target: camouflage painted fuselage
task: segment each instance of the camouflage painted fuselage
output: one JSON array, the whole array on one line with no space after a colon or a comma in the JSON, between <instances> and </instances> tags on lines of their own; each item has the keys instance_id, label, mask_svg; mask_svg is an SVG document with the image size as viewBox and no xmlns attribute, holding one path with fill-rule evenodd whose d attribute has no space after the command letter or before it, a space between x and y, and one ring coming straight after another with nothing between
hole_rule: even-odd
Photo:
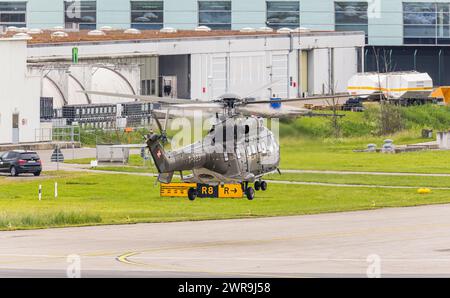
<instances>
[{"instance_id":1,"label":"camouflage painted fuselage","mask_svg":"<svg viewBox=\"0 0 450 298\"><path fill-rule=\"evenodd\" d=\"M239 119L229 119L214 126L203 140L178 150L166 152L159 141L159 136L154 135L149 138L147 143L156 166L160 174L159 181L166 183L170 182L175 172L182 174L182 179L186 182L207 184L211 185L229 183L255 182L265 175L274 172L278 169L280 161L280 153L279 146L273 133L264 126L263 119L250 117ZM182 172L191 172L190 176L184 176Z\"/></svg>"}]
</instances>

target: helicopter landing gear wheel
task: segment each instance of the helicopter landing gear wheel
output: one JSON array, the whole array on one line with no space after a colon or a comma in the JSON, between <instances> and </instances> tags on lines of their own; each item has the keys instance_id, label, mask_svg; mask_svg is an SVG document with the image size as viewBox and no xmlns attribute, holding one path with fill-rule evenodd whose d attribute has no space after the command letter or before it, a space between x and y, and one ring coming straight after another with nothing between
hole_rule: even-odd
<instances>
[{"instance_id":1,"label":"helicopter landing gear wheel","mask_svg":"<svg viewBox=\"0 0 450 298\"><path fill-rule=\"evenodd\" d=\"M259 191L261 188L261 182L260 181L256 181L254 184L254 187L256 191Z\"/></svg>"},{"instance_id":2,"label":"helicopter landing gear wheel","mask_svg":"<svg viewBox=\"0 0 450 298\"><path fill-rule=\"evenodd\" d=\"M194 201L197 197L198 194L196 189L194 188L190 188L188 191L188 197L190 201Z\"/></svg>"},{"instance_id":3,"label":"helicopter landing gear wheel","mask_svg":"<svg viewBox=\"0 0 450 298\"><path fill-rule=\"evenodd\" d=\"M262 181L260 185L262 191L266 191L268 186L267 182L266 181Z\"/></svg>"},{"instance_id":4,"label":"helicopter landing gear wheel","mask_svg":"<svg viewBox=\"0 0 450 298\"><path fill-rule=\"evenodd\" d=\"M252 187L248 187L246 190L246 193L245 191L248 200L252 201L255 197L255 191Z\"/></svg>"}]
</instances>

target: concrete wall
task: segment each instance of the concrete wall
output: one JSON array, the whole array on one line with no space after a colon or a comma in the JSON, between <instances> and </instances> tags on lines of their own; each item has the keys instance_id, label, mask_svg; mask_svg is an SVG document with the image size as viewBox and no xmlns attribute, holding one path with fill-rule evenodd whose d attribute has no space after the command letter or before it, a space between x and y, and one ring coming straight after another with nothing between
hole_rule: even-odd
<instances>
[{"instance_id":1,"label":"concrete wall","mask_svg":"<svg viewBox=\"0 0 450 298\"><path fill-rule=\"evenodd\" d=\"M20 142L34 142L36 130L40 127L40 78L29 75L26 64L26 40L0 39L0 63L1 67L0 76L0 144L7 144L13 142L12 131L12 114L19 114L19 128Z\"/></svg>"}]
</instances>

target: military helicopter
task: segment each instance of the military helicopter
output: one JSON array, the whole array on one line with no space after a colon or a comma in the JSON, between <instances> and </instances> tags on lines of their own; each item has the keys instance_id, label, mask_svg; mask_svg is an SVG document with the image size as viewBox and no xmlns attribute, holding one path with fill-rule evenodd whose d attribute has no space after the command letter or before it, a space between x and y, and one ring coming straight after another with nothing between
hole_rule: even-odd
<instances>
[{"instance_id":1,"label":"military helicopter","mask_svg":"<svg viewBox=\"0 0 450 298\"><path fill-rule=\"evenodd\" d=\"M164 127L158 117L154 117L160 133L153 133L146 136L146 143L159 173L158 181L162 183L171 183L175 173L179 173L183 182L210 185L221 185L231 183L241 184L244 192L248 200L253 200L257 191L267 191L268 183L262 179L265 175L276 173L282 174L279 168L280 162L280 147L272 131L264 125L264 118L273 118L281 116L276 112L260 112L248 107L255 105L292 102L321 99L347 97L346 95L335 95L292 99L268 100L258 101L250 97L242 98L233 94L226 94L211 102L198 103L191 100L164 98L147 96L90 91L81 91L90 94L126 98L131 98L144 101L164 104L168 106ZM168 141L167 134L167 125L169 118L169 109L196 110L206 110L210 112L215 112L215 122L208 133L202 140L180 149L172 151L166 151L164 147ZM299 109L296 116L317 116L309 109ZM188 192L188 199L194 201L198 195L196 188L190 188ZM191 171L190 175L183 174Z\"/></svg>"}]
</instances>

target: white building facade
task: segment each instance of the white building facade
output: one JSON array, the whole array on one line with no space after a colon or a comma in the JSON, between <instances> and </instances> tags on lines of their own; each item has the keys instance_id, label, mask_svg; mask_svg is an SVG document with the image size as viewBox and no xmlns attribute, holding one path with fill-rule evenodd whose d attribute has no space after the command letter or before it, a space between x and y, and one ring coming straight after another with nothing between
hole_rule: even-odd
<instances>
[{"instance_id":1,"label":"white building facade","mask_svg":"<svg viewBox=\"0 0 450 298\"><path fill-rule=\"evenodd\" d=\"M0 144L23 143L34 142L36 133L40 127L40 77L30 75L27 68L27 40L11 38L13 39L0 39L0 121Z\"/></svg>"},{"instance_id":2,"label":"white building facade","mask_svg":"<svg viewBox=\"0 0 450 298\"><path fill-rule=\"evenodd\" d=\"M288 98L345 92L348 80L356 73L363 70L363 52L365 37L364 32L305 32L289 34L266 34L195 37L167 38L153 40L107 41L74 43L44 44L30 44L28 50L28 58L33 61L70 59L73 47L78 47L80 57L93 57L131 55L141 56L146 55L159 57L159 62L154 65L159 79L165 76L176 77L178 97L206 101L218 98L225 93L233 93L243 96L251 96L257 98L268 98L274 96L284 98ZM271 85L265 89L261 87ZM140 94L146 94L140 90Z\"/></svg>"}]
</instances>

